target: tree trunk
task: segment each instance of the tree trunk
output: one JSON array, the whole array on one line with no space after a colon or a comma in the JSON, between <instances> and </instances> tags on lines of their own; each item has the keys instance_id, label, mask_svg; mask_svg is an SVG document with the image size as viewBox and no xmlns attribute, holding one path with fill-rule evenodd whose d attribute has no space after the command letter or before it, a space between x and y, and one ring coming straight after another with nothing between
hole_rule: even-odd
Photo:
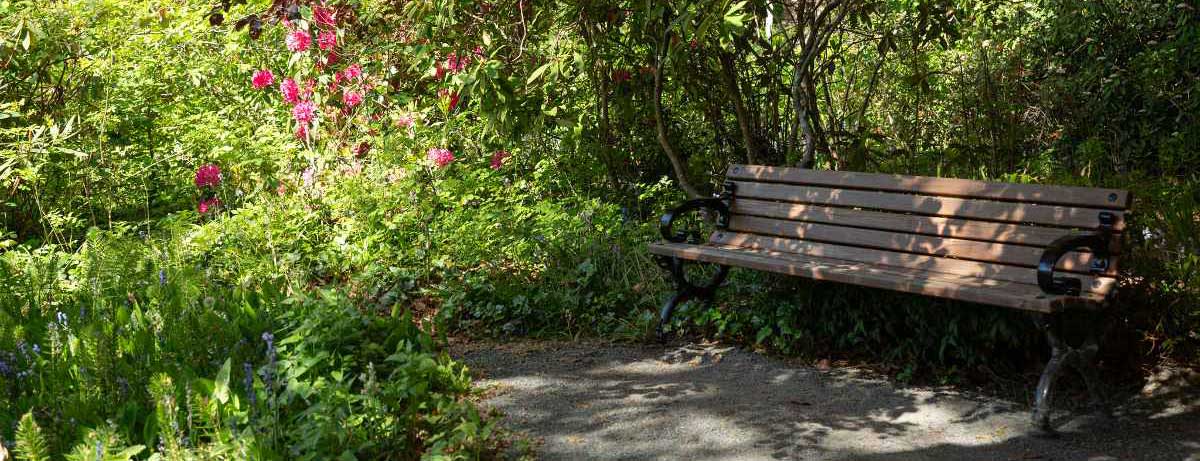
<instances>
[{"instance_id":1,"label":"tree trunk","mask_svg":"<svg viewBox=\"0 0 1200 461\"><path fill-rule=\"evenodd\" d=\"M757 154L760 150L754 133L750 125L749 117L740 91L738 87L736 70L732 55L726 52L719 52L719 58L721 65L721 81L733 102L735 113L745 148L747 161L751 164L761 164Z\"/></svg>"},{"instance_id":2,"label":"tree trunk","mask_svg":"<svg viewBox=\"0 0 1200 461\"><path fill-rule=\"evenodd\" d=\"M686 163L672 145L669 138L662 101L663 83L663 70L666 57L666 49L669 44L669 23L664 12L663 38L656 56L654 75L654 82L653 97L657 138L661 147L668 158L676 175L679 186L689 198L700 198L703 196L691 184L687 177L687 167Z\"/></svg>"}]
</instances>

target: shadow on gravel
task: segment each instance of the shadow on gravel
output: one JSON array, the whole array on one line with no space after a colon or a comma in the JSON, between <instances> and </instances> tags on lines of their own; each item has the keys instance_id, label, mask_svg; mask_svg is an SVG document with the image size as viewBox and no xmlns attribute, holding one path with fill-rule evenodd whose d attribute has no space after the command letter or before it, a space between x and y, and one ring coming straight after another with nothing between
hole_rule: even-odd
<instances>
[{"instance_id":1,"label":"shadow on gravel","mask_svg":"<svg viewBox=\"0 0 1200 461\"><path fill-rule=\"evenodd\" d=\"M505 414L505 424L542 441L540 459L671 459L706 460L779 459L945 460L1044 459L1064 460L1143 459L1200 460L1200 399L1194 389L1172 390L1122 406L1115 419L1063 414L1058 418L1064 435L1053 441L1028 435L1029 414L1025 405L945 390L898 388L883 380L871 378L853 370L819 370L787 364L733 348L710 345L662 347L585 344L530 344L522 346L475 347L458 355L481 375L481 385L494 387L486 404Z\"/></svg>"}]
</instances>

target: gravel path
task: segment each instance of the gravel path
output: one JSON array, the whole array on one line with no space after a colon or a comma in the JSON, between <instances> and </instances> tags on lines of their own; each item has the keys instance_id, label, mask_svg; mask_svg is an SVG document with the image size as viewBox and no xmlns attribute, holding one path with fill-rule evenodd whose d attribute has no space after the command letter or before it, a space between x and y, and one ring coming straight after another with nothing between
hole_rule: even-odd
<instances>
[{"instance_id":1,"label":"gravel path","mask_svg":"<svg viewBox=\"0 0 1200 461\"><path fill-rule=\"evenodd\" d=\"M514 343L459 343L452 348L454 356L470 365L485 393L484 405L503 413L503 425L534 438L539 460L768 460L772 459L935 460L1070 460L1155 459L1200 461L1200 394L1195 386L1153 384L1118 408L1116 419L1059 414L1063 437L1052 441L1028 435L1029 412L1026 405L942 389L899 387L855 369L822 370L790 364L736 348L711 344L656 346L521 341Z\"/></svg>"}]
</instances>

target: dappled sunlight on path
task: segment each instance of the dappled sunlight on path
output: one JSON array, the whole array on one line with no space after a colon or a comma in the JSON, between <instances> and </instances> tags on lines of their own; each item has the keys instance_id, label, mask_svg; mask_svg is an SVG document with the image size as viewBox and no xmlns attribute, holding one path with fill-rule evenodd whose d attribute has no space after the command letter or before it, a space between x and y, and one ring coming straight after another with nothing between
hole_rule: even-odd
<instances>
[{"instance_id":1,"label":"dappled sunlight on path","mask_svg":"<svg viewBox=\"0 0 1200 461\"><path fill-rule=\"evenodd\" d=\"M616 345L597 343L520 343L504 345L476 344L457 347L456 355L472 367L488 394L485 404L505 414L505 424L540 441L540 459L676 459L705 460L806 459L1200 459L1200 405L1195 393L1177 394L1120 411L1117 420L1061 414L1065 436L1057 441L1029 437L1029 413L1025 405L945 390L900 388L855 369L825 370L796 366L727 346L701 344L667 347Z\"/></svg>"}]
</instances>

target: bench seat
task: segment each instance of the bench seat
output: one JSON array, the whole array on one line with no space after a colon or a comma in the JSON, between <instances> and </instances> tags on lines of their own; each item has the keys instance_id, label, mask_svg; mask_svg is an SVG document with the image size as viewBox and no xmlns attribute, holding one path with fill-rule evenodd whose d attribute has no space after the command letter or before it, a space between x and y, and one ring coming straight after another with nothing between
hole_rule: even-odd
<instances>
[{"instance_id":1,"label":"bench seat","mask_svg":"<svg viewBox=\"0 0 1200 461\"><path fill-rule=\"evenodd\" d=\"M999 270L1010 269L1028 274L1028 283L1002 279L994 276L972 276L904 266L900 266L770 250L718 243L700 245L664 242L651 244L649 249L652 254L689 260L752 269L808 278L879 288L1039 312L1050 313L1074 306L1085 307L1099 306L1115 284L1111 279L1097 279L1095 291L1082 291L1079 296L1047 295L1036 284L1034 269L1014 267L995 268ZM952 259L926 257L929 266L954 265L962 261ZM890 257L901 260L906 259L903 254L879 252L880 260L886 261ZM837 248L833 245L815 245L822 248ZM871 252L861 251L863 257L870 257Z\"/></svg>"}]
</instances>

